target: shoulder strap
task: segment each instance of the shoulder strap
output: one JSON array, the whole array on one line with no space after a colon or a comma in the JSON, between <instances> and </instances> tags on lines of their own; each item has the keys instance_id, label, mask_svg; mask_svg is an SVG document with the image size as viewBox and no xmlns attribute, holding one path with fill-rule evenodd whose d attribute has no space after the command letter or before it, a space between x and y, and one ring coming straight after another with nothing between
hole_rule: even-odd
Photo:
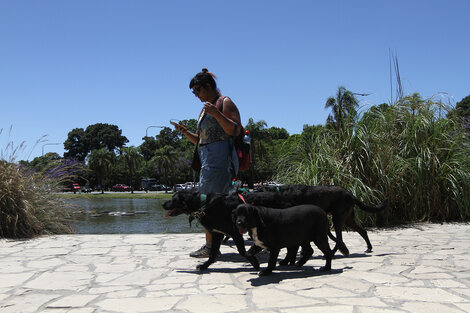
<instances>
[{"instance_id":1,"label":"shoulder strap","mask_svg":"<svg viewBox=\"0 0 470 313\"><path fill-rule=\"evenodd\" d=\"M223 112L223 102L226 97L225 96L221 96L217 99L216 103L216 107L220 110L219 111Z\"/></svg>"}]
</instances>

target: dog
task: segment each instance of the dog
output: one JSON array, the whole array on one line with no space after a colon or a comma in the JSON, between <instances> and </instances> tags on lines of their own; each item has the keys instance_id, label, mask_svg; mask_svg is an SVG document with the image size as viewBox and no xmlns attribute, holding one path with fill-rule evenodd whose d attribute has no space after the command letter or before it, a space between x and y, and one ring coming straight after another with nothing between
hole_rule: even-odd
<instances>
[{"instance_id":1,"label":"dog","mask_svg":"<svg viewBox=\"0 0 470 313\"><path fill-rule=\"evenodd\" d=\"M284 247L296 247L301 246L303 251L302 256L296 264L299 267L305 264L308 259L312 256L313 250L310 245L311 240L323 253L326 260L326 265L320 269L326 271L331 269L331 263L333 255L328 242L328 218L326 212L318 206L310 205L302 205L281 209L276 209L248 204L240 204L233 213L233 219L234 223L238 228L240 233L245 233L248 231L253 238L254 244L247 253L247 255L254 255L263 248L268 249L270 253L267 267L259 272L259 276L265 276L271 274L275 267L280 249Z\"/></svg>"},{"instance_id":2,"label":"dog","mask_svg":"<svg viewBox=\"0 0 470 313\"><path fill-rule=\"evenodd\" d=\"M175 193L171 199L163 203L163 208L169 211L167 216L176 216L182 214L186 214L190 216L190 221L196 217L204 227L211 232L213 241L210 255L207 261L197 266L197 270L205 270L216 261L217 257L224 235L232 237L235 244L240 255L244 256L252 265L257 271L259 268L259 263L257 259L254 255L247 255L243 237L235 226L232 221L232 212L237 206L245 201L256 204L277 207L286 207L290 205L284 201L282 195L275 192L255 193L251 193L244 196L244 200L237 195L210 194L204 195L194 191L183 190ZM284 262L292 264L295 260L297 250L289 254L290 259Z\"/></svg>"},{"instance_id":3,"label":"dog","mask_svg":"<svg viewBox=\"0 0 470 313\"><path fill-rule=\"evenodd\" d=\"M318 186L296 185L285 185L276 187L262 187L256 190L259 192L278 192L284 197L285 201L293 205L310 204L319 206L327 213L332 215L332 220L335 231L337 243L333 249L333 254L339 249L343 255L348 256L350 252L342 240L342 230L345 225L360 234L367 244L366 253L372 252L372 245L368 237L367 231L357 224L355 220L354 207L356 205L361 209L370 213L376 213L385 209L389 200L385 199L379 206L367 206L354 196L351 192L340 186Z\"/></svg>"}]
</instances>

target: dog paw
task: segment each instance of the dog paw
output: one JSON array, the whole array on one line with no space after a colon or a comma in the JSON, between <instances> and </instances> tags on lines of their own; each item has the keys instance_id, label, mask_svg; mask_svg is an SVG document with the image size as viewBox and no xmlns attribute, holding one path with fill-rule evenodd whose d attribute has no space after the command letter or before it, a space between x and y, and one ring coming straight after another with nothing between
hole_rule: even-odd
<instances>
[{"instance_id":1,"label":"dog paw","mask_svg":"<svg viewBox=\"0 0 470 313\"><path fill-rule=\"evenodd\" d=\"M349 256L349 251L347 247L345 246L344 246L338 250L340 250L340 251L343 255L344 256L346 257Z\"/></svg>"},{"instance_id":2,"label":"dog paw","mask_svg":"<svg viewBox=\"0 0 470 313\"><path fill-rule=\"evenodd\" d=\"M367 249L363 252L367 253L371 253L372 252L372 248L368 249L370 248Z\"/></svg>"},{"instance_id":3,"label":"dog paw","mask_svg":"<svg viewBox=\"0 0 470 313\"><path fill-rule=\"evenodd\" d=\"M256 258L252 258L250 261L251 264L255 270L259 270L260 266L258 260Z\"/></svg>"},{"instance_id":4,"label":"dog paw","mask_svg":"<svg viewBox=\"0 0 470 313\"><path fill-rule=\"evenodd\" d=\"M205 270L210 266L204 263L203 264L197 265L196 268L197 270L201 271Z\"/></svg>"},{"instance_id":5,"label":"dog paw","mask_svg":"<svg viewBox=\"0 0 470 313\"><path fill-rule=\"evenodd\" d=\"M289 261L284 259L285 260L281 260L279 263L279 265L284 266L288 265L289 263Z\"/></svg>"},{"instance_id":6,"label":"dog paw","mask_svg":"<svg viewBox=\"0 0 470 313\"><path fill-rule=\"evenodd\" d=\"M261 277L262 276L266 276L271 274L272 272L272 270L268 269L263 269L265 270L261 270L258 275Z\"/></svg>"},{"instance_id":7,"label":"dog paw","mask_svg":"<svg viewBox=\"0 0 470 313\"><path fill-rule=\"evenodd\" d=\"M323 266L322 268L321 266L319 270L322 271L330 271L331 269L331 267Z\"/></svg>"}]
</instances>

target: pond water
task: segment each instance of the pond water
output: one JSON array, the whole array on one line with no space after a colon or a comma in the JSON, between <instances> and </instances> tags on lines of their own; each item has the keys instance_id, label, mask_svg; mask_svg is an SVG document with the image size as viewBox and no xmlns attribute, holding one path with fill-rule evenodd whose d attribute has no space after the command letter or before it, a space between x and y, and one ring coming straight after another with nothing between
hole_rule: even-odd
<instances>
[{"instance_id":1,"label":"pond water","mask_svg":"<svg viewBox=\"0 0 470 313\"><path fill-rule=\"evenodd\" d=\"M174 217L165 218L167 211L162 208L162 203L166 200L150 199L70 199L66 201L71 203L73 207L73 218L72 227L77 234L149 234L172 233L186 233L203 232L203 228L195 221L192 222L192 227L190 227L187 215L181 215Z\"/></svg>"}]
</instances>

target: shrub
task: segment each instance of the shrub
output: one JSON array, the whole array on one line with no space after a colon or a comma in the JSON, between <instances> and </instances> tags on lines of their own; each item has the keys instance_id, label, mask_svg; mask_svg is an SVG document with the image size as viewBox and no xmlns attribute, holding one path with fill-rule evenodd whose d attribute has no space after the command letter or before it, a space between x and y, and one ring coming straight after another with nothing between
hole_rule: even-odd
<instances>
[{"instance_id":1,"label":"shrub","mask_svg":"<svg viewBox=\"0 0 470 313\"><path fill-rule=\"evenodd\" d=\"M377 215L364 214L358 210L358 215L367 225L390 225L409 222L428 221L440 222L449 221L468 221L470 217L470 142L467 134L459 124L450 119L441 118L440 111L448 109L440 103L415 97L387 106L373 107L361 117L357 124L343 130L343 140L339 140L335 130L325 127L317 129L311 140L300 140L296 150L285 156L279 167L277 180L287 183L302 183L314 185L341 185L350 190L365 202L379 203L385 197L390 199L388 209ZM411 99L420 101L406 101Z\"/></svg>"},{"instance_id":2,"label":"shrub","mask_svg":"<svg viewBox=\"0 0 470 313\"><path fill-rule=\"evenodd\" d=\"M68 211L66 202L60 199L56 193L63 178L48 176L44 174L36 173L26 167L14 162L14 156L10 154L7 161L2 149L0 156L0 237L13 238L31 238L40 235L70 233L72 232L68 222ZM6 149L11 153L15 153L18 149L12 149L11 142Z\"/></svg>"}]
</instances>

